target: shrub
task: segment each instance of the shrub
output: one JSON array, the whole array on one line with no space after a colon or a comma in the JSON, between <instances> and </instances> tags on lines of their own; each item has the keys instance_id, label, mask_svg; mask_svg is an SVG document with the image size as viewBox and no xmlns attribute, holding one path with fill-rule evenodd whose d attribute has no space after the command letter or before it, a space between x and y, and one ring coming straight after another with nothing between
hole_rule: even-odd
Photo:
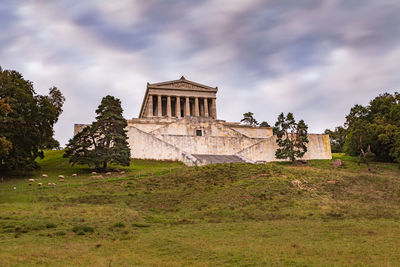
<instances>
[{"instance_id":1,"label":"shrub","mask_svg":"<svg viewBox=\"0 0 400 267\"><path fill-rule=\"evenodd\" d=\"M77 235L85 235L85 232L83 230L79 230L77 233Z\"/></svg>"},{"instance_id":2,"label":"shrub","mask_svg":"<svg viewBox=\"0 0 400 267\"><path fill-rule=\"evenodd\" d=\"M55 233L53 233L57 236L63 236L67 234L63 231L59 231Z\"/></svg>"},{"instance_id":3,"label":"shrub","mask_svg":"<svg viewBox=\"0 0 400 267\"><path fill-rule=\"evenodd\" d=\"M92 233L94 232L94 228L90 226L84 225L80 225L78 226L74 226L72 230L74 232L78 234L79 235L84 235L86 233Z\"/></svg>"},{"instance_id":4,"label":"shrub","mask_svg":"<svg viewBox=\"0 0 400 267\"><path fill-rule=\"evenodd\" d=\"M52 223L47 223L46 226L46 228L56 228L56 224Z\"/></svg>"},{"instance_id":5,"label":"shrub","mask_svg":"<svg viewBox=\"0 0 400 267\"><path fill-rule=\"evenodd\" d=\"M119 223L115 223L113 226L113 227L124 228L125 226L125 224L121 222L117 222Z\"/></svg>"},{"instance_id":6,"label":"shrub","mask_svg":"<svg viewBox=\"0 0 400 267\"><path fill-rule=\"evenodd\" d=\"M141 227L145 228L146 227L150 227L150 225L145 223L135 222L137 223L133 223L132 226L137 227Z\"/></svg>"}]
</instances>

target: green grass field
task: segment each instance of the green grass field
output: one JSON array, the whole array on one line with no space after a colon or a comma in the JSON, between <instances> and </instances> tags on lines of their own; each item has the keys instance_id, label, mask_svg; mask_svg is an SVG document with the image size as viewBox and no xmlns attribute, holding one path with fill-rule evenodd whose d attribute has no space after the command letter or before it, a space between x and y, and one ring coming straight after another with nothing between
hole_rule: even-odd
<instances>
[{"instance_id":1,"label":"green grass field","mask_svg":"<svg viewBox=\"0 0 400 267\"><path fill-rule=\"evenodd\" d=\"M269 163L265 165L235 164L212 165L200 167L185 167L181 163L134 160L129 168L119 168L126 173L114 172L110 175L100 174L92 175L91 170L84 166L71 167L60 151L47 151L45 159L39 161L42 169L27 176L8 176L0 184L0 266L130 266L134 265L161 266L201 265L212 266L226 265L235 266L249 265L290 266L400 266L400 171L396 164L372 163L373 173L368 173L364 165L359 166L354 158L337 154L334 158L341 158L345 163L344 167L335 170L329 160L310 161L308 166L296 167L286 163ZM58 175L65 175L65 183L58 182ZM28 183L29 177L36 180L31 187ZM48 178L41 177L43 173L48 174ZM38 187L37 182L43 183L43 187ZM56 187L46 185L55 182Z\"/></svg>"}]
</instances>

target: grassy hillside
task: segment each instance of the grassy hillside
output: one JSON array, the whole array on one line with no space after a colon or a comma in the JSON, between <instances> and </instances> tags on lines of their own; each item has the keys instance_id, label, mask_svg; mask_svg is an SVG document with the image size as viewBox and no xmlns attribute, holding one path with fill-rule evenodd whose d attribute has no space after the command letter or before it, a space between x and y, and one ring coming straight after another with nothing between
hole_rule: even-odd
<instances>
[{"instance_id":1,"label":"grassy hillside","mask_svg":"<svg viewBox=\"0 0 400 267\"><path fill-rule=\"evenodd\" d=\"M39 265L60 266L83 265L116 266L151 265L254 265L332 266L349 265L393 266L399 264L400 246L400 172L395 164L372 163L373 173L366 172L365 166L358 166L355 159L341 155L334 156L345 161L345 167L333 169L330 161L311 161L307 167L294 167L286 163L269 163L265 165L233 164L213 165L201 167L186 167L179 163L133 160L130 168L119 168L126 173L115 172L110 175L92 175L90 170L83 166L70 167L60 151L48 151L44 160L38 161L43 169L28 177L6 177L0 185L0 266L26 266ZM66 175L65 183L58 182L57 175ZM36 182L30 187L27 178L35 178ZM46 186L49 182L57 183L56 187ZM42 172L48 174L48 178L41 177ZM37 182L42 182L45 186L38 187ZM71 173L77 173L78 177L72 177Z\"/></svg>"}]
</instances>

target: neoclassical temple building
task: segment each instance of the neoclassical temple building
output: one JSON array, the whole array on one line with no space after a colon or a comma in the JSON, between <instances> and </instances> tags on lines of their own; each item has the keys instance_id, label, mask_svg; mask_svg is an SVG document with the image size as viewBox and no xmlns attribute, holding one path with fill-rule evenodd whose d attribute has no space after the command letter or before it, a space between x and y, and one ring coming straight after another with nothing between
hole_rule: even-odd
<instances>
[{"instance_id":1,"label":"neoclassical temple building","mask_svg":"<svg viewBox=\"0 0 400 267\"><path fill-rule=\"evenodd\" d=\"M218 89L193 82L187 80L182 76L180 80L152 84L148 84L139 116L139 118L164 117L171 118L194 117L210 117L216 120L216 94Z\"/></svg>"},{"instance_id":2,"label":"neoclassical temple building","mask_svg":"<svg viewBox=\"0 0 400 267\"><path fill-rule=\"evenodd\" d=\"M219 88L208 86L187 80L182 76L179 80L150 84L148 82L139 117L128 120L128 135L132 158L144 159L167 160L183 161L186 165L201 165L213 163L234 162L263 163L263 162L275 161L276 140L271 127L259 127L249 126L217 119L216 95ZM304 159L331 159L331 150L328 135L320 134L309 134L308 152L304 155ZM75 133L79 132L83 125L75 125Z\"/></svg>"}]
</instances>

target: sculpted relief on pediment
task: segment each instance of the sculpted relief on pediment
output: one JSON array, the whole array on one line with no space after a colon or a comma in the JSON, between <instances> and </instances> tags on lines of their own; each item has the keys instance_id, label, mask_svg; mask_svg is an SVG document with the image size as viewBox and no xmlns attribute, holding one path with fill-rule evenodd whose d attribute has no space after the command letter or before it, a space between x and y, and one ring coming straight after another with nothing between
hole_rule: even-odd
<instances>
[{"instance_id":1,"label":"sculpted relief on pediment","mask_svg":"<svg viewBox=\"0 0 400 267\"><path fill-rule=\"evenodd\" d=\"M194 85L189 83L181 82L176 82L178 83L174 83L166 84L158 87L163 88L168 88L172 87L175 88L179 88L196 89L204 89L204 88L197 86Z\"/></svg>"}]
</instances>

